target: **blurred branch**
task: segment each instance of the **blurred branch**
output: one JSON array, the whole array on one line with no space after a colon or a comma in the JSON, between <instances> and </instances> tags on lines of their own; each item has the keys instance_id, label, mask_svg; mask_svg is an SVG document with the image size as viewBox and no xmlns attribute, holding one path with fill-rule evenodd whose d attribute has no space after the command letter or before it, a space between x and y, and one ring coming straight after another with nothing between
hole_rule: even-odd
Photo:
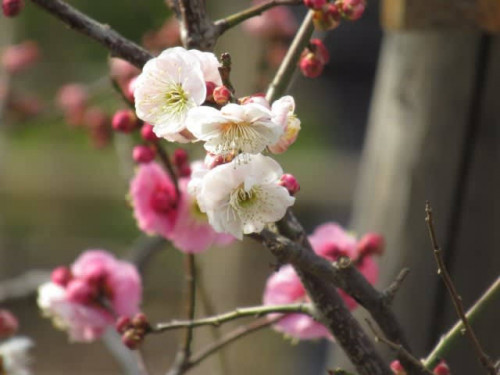
<instances>
[{"instance_id":1,"label":"blurred branch","mask_svg":"<svg viewBox=\"0 0 500 375\"><path fill-rule=\"evenodd\" d=\"M145 270L150 261L158 252L162 250L166 247L168 243L163 237L157 236L141 236L133 245L126 259L132 263L136 266L141 275L144 275Z\"/></svg>"},{"instance_id":2,"label":"blurred branch","mask_svg":"<svg viewBox=\"0 0 500 375\"><path fill-rule=\"evenodd\" d=\"M10 299L27 297L35 293L40 285L50 280L50 272L43 270L30 270L14 278L6 280L0 282L0 303Z\"/></svg>"},{"instance_id":3,"label":"blurred branch","mask_svg":"<svg viewBox=\"0 0 500 375\"><path fill-rule=\"evenodd\" d=\"M442 357L444 357L451 348L463 335L464 325L462 320L459 320L440 340L436 347L432 351L423 362L426 368L434 368ZM467 312L466 317L469 322L473 322L486 308L490 303L499 299L500 297L500 278L498 278L479 299Z\"/></svg>"},{"instance_id":4,"label":"blurred branch","mask_svg":"<svg viewBox=\"0 0 500 375\"><path fill-rule=\"evenodd\" d=\"M472 344L478 358L480 362L490 375L496 375L497 373L494 364L490 359L483 349L469 322L464 309L461 296L458 293L444 262L442 255L442 251L438 244L433 221L432 209L430 203L426 201L426 208L425 206L426 215L425 219L433 249L434 256L438 267L438 272L446 286L451 297L456 312L463 324L465 332Z\"/></svg>"},{"instance_id":5,"label":"blurred branch","mask_svg":"<svg viewBox=\"0 0 500 375\"><path fill-rule=\"evenodd\" d=\"M257 16L261 14L265 11L277 6L295 5L299 5L303 4L303 0L269 0L269 1L256 5L252 7L236 13L225 18L215 21L216 33L219 36L228 30L236 26L250 18Z\"/></svg>"},{"instance_id":6,"label":"blurred branch","mask_svg":"<svg viewBox=\"0 0 500 375\"><path fill-rule=\"evenodd\" d=\"M173 321L169 323L160 323L153 327L151 333L161 333L169 330L188 327L192 328L209 325L212 326L219 326L224 323L237 319L247 317L260 317L264 315L276 313L299 313L313 316L313 306L310 304L301 304L276 305L272 306L259 306L242 308L238 308L232 311L211 317L196 320L180 321Z\"/></svg>"},{"instance_id":7,"label":"blurred branch","mask_svg":"<svg viewBox=\"0 0 500 375\"><path fill-rule=\"evenodd\" d=\"M102 342L106 348L112 356L120 366L123 374L128 375L144 375L141 371L140 366L133 352L122 344L121 337L112 326L105 331L105 332L101 339Z\"/></svg>"},{"instance_id":8,"label":"blurred branch","mask_svg":"<svg viewBox=\"0 0 500 375\"><path fill-rule=\"evenodd\" d=\"M30 0L53 15L71 28L84 34L104 45L111 51L112 56L123 58L139 68L142 68L145 63L154 56L135 43L125 38L114 30L108 25L102 24L96 21L64 2L59 0Z\"/></svg>"},{"instance_id":9,"label":"blurred branch","mask_svg":"<svg viewBox=\"0 0 500 375\"><path fill-rule=\"evenodd\" d=\"M393 283L392 283L385 289L383 293L386 303L390 305L393 301L402 284L410 272L410 268L403 268L398 275Z\"/></svg>"},{"instance_id":10,"label":"blurred branch","mask_svg":"<svg viewBox=\"0 0 500 375\"><path fill-rule=\"evenodd\" d=\"M308 44L314 30L313 21L313 11L308 11L308 12L289 49L266 93L266 98L270 103L285 92L291 81L293 75L296 69L297 64L304 49Z\"/></svg>"}]
</instances>

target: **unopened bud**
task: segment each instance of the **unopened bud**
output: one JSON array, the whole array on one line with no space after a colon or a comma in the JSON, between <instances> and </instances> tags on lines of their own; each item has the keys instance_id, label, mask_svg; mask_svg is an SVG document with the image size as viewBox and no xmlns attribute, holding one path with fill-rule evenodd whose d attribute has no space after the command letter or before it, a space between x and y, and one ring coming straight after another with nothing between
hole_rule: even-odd
<instances>
[{"instance_id":1,"label":"unopened bud","mask_svg":"<svg viewBox=\"0 0 500 375\"><path fill-rule=\"evenodd\" d=\"M187 164L184 165L177 169L179 170L178 171L179 177L188 177L190 176L192 171L190 166Z\"/></svg>"},{"instance_id":2,"label":"unopened bud","mask_svg":"<svg viewBox=\"0 0 500 375\"><path fill-rule=\"evenodd\" d=\"M360 19L363 14L365 10L366 6L365 0L340 0L341 7L340 8L343 17L349 20L354 21Z\"/></svg>"},{"instance_id":3,"label":"unopened bud","mask_svg":"<svg viewBox=\"0 0 500 375\"><path fill-rule=\"evenodd\" d=\"M206 87L206 97L205 101L214 103L214 99L213 95L214 91L217 86L214 82L208 81L206 83L205 81Z\"/></svg>"},{"instance_id":4,"label":"unopened bud","mask_svg":"<svg viewBox=\"0 0 500 375\"><path fill-rule=\"evenodd\" d=\"M17 319L11 312L7 310L1 309L0 312L0 339L4 339L8 338L12 336L17 332L19 324Z\"/></svg>"},{"instance_id":5,"label":"unopened bud","mask_svg":"<svg viewBox=\"0 0 500 375\"><path fill-rule=\"evenodd\" d=\"M173 157L173 164L178 168L188 163L189 158L188 154L186 150L181 148L178 148L174 150Z\"/></svg>"},{"instance_id":6,"label":"unopened bud","mask_svg":"<svg viewBox=\"0 0 500 375\"><path fill-rule=\"evenodd\" d=\"M299 63L299 67L304 76L310 78L317 78L323 72L324 66L320 59L316 57L313 53L309 53L302 57Z\"/></svg>"},{"instance_id":7,"label":"unopened bud","mask_svg":"<svg viewBox=\"0 0 500 375\"><path fill-rule=\"evenodd\" d=\"M133 148L133 160L137 163L148 163L155 159L156 153L154 149L148 146L144 145L138 145Z\"/></svg>"},{"instance_id":8,"label":"unopened bud","mask_svg":"<svg viewBox=\"0 0 500 375\"><path fill-rule=\"evenodd\" d=\"M316 39L311 39L309 43L309 48L314 55L324 64L328 63L330 59L330 55L327 48L326 47L323 42L319 39L315 38Z\"/></svg>"},{"instance_id":9,"label":"unopened bud","mask_svg":"<svg viewBox=\"0 0 500 375\"><path fill-rule=\"evenodd\" d=\"M284 187L285 187L292 196L296 194L300 189L300 186L296 178L291 174L283 174L280 179L278 184Z\"/></svg>"},{"instance_id":10,"label":"unopened bud","mask_svg":"<svg viewBox=\"0 0 500 375\"><path fill-rule=\"evenodd\" d=\"M304 1L304 5L309 8L315 10L319 10L328 2L325 0L302 0Z\"/></svg>"},{"instance_id":11,"label":"unopened bud","mask_svg":"<svg viewBox=\"0 0 500 375\"><path fill-rule=\"evenodd\" d=\"M384 253L385 247L385 242L384 237L376 233L367 233L362 237L357 246L360 257L371 255L380 255Z\"/></svg>"},{"instance_id":12,"label":"unopened bud","mask_svg":"<svg viewBox=\"0 0 500 375\"><path fill-rule=\"evenodd\" d=\"M51 274L51 281L54 283L63 287L66 287L73 277L71 272L69 268L64 266L61 266L54 269Z\"/></svg>"},{"instance_id":13,"label":"unopened bud","mask_svg":"<svg viewBox=\"0 0 500 375\"><path fill-rule=\"evenodd\" d=\"M142 342L144 337L143 336L143 335L138 332L137 333L135 329L130 329L126 331L125 331L122 336L122 343L127 347L132 350L133 350L137 349Z\"/></svg>"},{"instance_id":14,"label":"unopened bud","mask_svg":"<svg viewBox=\"0 0 500 375\"><path fill-rule=\"evenodd\" d=\"M115 323L115 328L118 333L122 334L130 328L132 327L132 324L130 318L126 316L119 316Z\"/></svg>"},{"instance_id":15,"label":"unopened bud","mask_svg":"<svg viewBox=\"0 0 500 375\"><path fill-rule=\"evenodd\" d=\"M334 29L339 26L341 18L341 14L337 5L333 4L328 4L320 10L314 11L313 18L313 23L317 29L325 31Z\"/></svg>"},{"instance_id":16,"label":"unopened bud","mask_svg":"<svg viewBox=\"0 0 500 375\"><path fill-rule=\"evenodd\" d=\"M435 375L450 375L451 372L450 371L449 367L445 361L443 360L441 360L439 364L434 368L433 373Z\"/></svg>"},{"instance_id":17,"label":"unopened bud","mask_svg":"<svg viewBox=\"0 0 500 375\"><path fill-rule=\"evenodd\" d=\"M140 123L134 112L131 110L118 110L114 115L112 119L112 126L114 130L126 133L130 133L131 132L138 127L139 123Z\"/></svg>"},{"instance_id":18,"label":"unopened bud","mask_svg":"<svg viewBox=\"0 0 500 375\"><path fill-rule=\"evenodd\" d=\"M399 360L393 360L395 361L391 362L390 367L394 375L407 375L406 371L404 369Z\"/></svg>"},{"instance_id":19,"label":"unopened bud","mask_svg":"<svg viewBox=\"0 0 500 375\"><path fill-rule=\"evenodd\" d=\"M146 316L144 313L137 313L133 318L131 322L134 328L144 330L142 331L147 331L150 327L150 325Z\"/></svg>"},{"instance_id":20,"label":"unopened bud","mask_svg":"<svg viewBox=\"0 0 500 375\"><path fill-rule=\"evenodd\" d=\"M232 95L230 90L225 86L219 86L214 89L213 94L213 98L216 104L221 105L221 106L227 104L230 100Z\"/></svg>"},{"instance_id":21,"label":"unopened bud","mask_svg":"<svg viewBox=\"0 0 500 375\"><path fill-rule=\"evenodd\" d=\"M88 304L92 302L95 297L96 293L96 289L92 285L86 281L82 279L72 279L68 284L66 290L68 300L72 302L83 304Z\"/></svg>"},{"instance_id":22,"label":"unopened bud","mask_svg":"<svg viewBox=\"0 0 500 375\"><path fill-rule=\"evenodd\" d=\"M2 3L2 8L4 16L9 17L13 17L18 15L24 7L24 0L3 0Z\"/></svg>"},{"instance_id":23,"label":"unopened bud","mask_svg":"<svg viewBox=\"0 0 500 375\"><path fill-rule=\"evenodd\" d=\"M153 126L152 125L148 123L144 123L144 124L141 129L141 136L145 141L154 142L158 141L159 138L156 135L153 130Z\"/></svg>"}]
</instances>

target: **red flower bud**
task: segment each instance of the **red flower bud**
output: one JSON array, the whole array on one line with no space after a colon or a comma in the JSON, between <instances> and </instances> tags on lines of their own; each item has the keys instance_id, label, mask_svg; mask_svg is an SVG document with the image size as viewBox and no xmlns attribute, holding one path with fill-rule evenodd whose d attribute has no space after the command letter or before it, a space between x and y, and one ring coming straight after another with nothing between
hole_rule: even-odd
<instances>
[{"instance_id":1,"label":"red flower bud","mask_svg":"<svg viewBox=\"0 0 500 375\"><path fill-rule=\"evenodd\" d=\"M324 64L328 63L330 59L330 55L327 48L326 47L320 39L313 39L309 41L310 46L309 49L313 52L318 59Z\"/></svg>"},{"instance_id":2,"label":"red flower bud","mask_svg":"<svg viewBox=\"0 0 500 375\"><path fill-rule=\"evenodd\" d=\"M51 274L51 281L54 283L63 287L66 287L71 280L72 280L73 276L69 268L64 266L61 266L54 269Z\"/></svg>"},{"instance_id":3,"label":"red flower bud","mask_svg":"<svg viewBox=\"0 0 500 375\"><path fill-rule=\"evenodd\" d=\"M8 338L12 336L17 332L19 324L17 319L10 311L2 309L0 312L0 339L4 339Z\"/></svg>"},{"instance_id":4,"label":"red flower bud","mask_svg":"<svg viewBox=\"0 0 500 375\"><path fill-rule=\"evenodd\" d=\"M152 125L148 123L144 123L144 124L141 129L141 136L145 141L154 142L158 141L159 138L156 135L153 130L153 126Z\"/></svg>"},{"instance_id":5,"label":"red flower bud","mask_svg":"<svg viewBox=\"0 0 500 375\"><path fill-rule=\"evenodd\" d=\"M130 349L133 350L137 349L142 342L144 337L143 336L143 335L138 332L137 333L135 329L128 329L122 336L122 343Z\"/></svg>"},{"instance_id":6,"label":"red flower bud","mask_svg":"<svg viewBox=\"0 0 500 375\"><path fill-rule=\"evenodd\" d=\"M138 145L133 148L133 158L136 163L148 163L154 160L156 153L154 149L145 145Z\"/></svg>"},{"instance_id":7,"label":"red flower bud","mask_svg":"<svg viewBox=\"0 0 500 375\"><path fill-rule=\"evenodd\" d=\"M144 313L137 313L133 318L131 322L134 328L146 331L150 328L150 325L146 316Z\"/></svg>"},{"instance_id":8,"label":"red flower bud","mask_svg":"<svg viewBox=\"0 0 500 375\"><path fill-rule=\"evenodd\" d=\"M206 98L205 100L208 102L214 102L214 99L213 94L216 87L217 87L215 83L213 82L208 81L204 83L206 84Z\"/></svg>"},{"instance_id":9,"label":"red flower bud","mask_svg":"<svg viewBox=\"0 0 500 375\"><path fill-rule=\"evenodd\" d=\"M450 375L450 370L447 364L444 360L440 360L442 361L434 368L433 373L433 374L438 375Z\"/></svg>"},{"instance_id":10,"label":"red flower bud","mask_svg":"<svg viewBox=\"0 0 500 375\"><path fill-rule=\"evenodd\" d=\"M363 14L366 8L366 4L364 0L343 0L339 3L341 3L341 12L343 17L349 20L354 21L360 19Z\"/></svg>"},{"instance_id":11,"label":"red flower bud","mask_svg":"<svg viewBox=\"0 0 500 375\"><path fill-rule=\"evenodd\" d=\"M188 163L189 157L187 151L181 148L178 148L174 150L173 158L173 162L176 167L179 168L183 166Z\"/></svg>"},{"instance_id":12,"label":"red flower bud","mask_svg":"<svg viewBox=\"0 0 500 375\"><path fill-rule=\"evenodd\" d=\"M132 110L118 110L114 115L112 119L112 126L114 130L126 133L130 133L131 132L138 127L140 122Z\"/></svg>"},{"instance_id":13,"label":"red flower bud","mask_svg":"<svg viewBox=\"0 0 500 375\"><path fill-rule=\"evenodd\" d=\"M311 78L316 78L320 76L323 71L324 65L319 58L317 58L313 53L309 53L302 57L299 63L299 67L304 76Z\"/></svg>"},{"instance_id":14,"label":"red flower bud","mask_svg":"<svg viewBox=\"0 0 500 375\"><path fill-rule=\"evenodd\" d=\"M214 89L213 94L214 101L219 105L224 105L228 103L230 99L232 94L230 90L225 86L219 86Z\"/></svg>"},{"instance_id":15,"label":"red flower bud","mask_svg":"<svg viewBox=\"0 0 500 375\"><path fill-rule=\"evenodd\" d=\"M279 183L281 186L285 187L292 196L296 194L300 189L300 186L297 180L293 175L289 174L285 174L281 176Z\"/></svg>"},{"instance_id":16,"label":"red flower bud","mask_svg":"<svg viewBox=\"0 0 500 375\"><path fill-rule=\"evenodd\" d=\"M341 16L339 9L336 4L328 4L320 10L315 11L313 17L313 23L317 29L325 31L334 29L339 26L340 22Z\"/></svg>"},{"instance_id":17,"label":"red flower bud","mask_svg":"<svg viewBox=\"0 0 500 375\"><path fill-rule=\"evenodd\" d=\"M190 166L187 164L186 164L179 168L178 167L178 171L179 177L188 177L190 176L192 171Z\"/></svg>"},{"instance_id":18,"label":"red flower bud","mask_svg":"<svg viewBox=\"0 0 500 375\"><path fill-rule=\"evenodd\" d=\"M115 327L118 333L122 334L130 328L132 327L131 321L129 317L123 316L119 316L115 323Z\"/></svg>"},{"instance_id":19,"label":"red flower bud","mask_svg":"<svg viewBox=\"0 0 500 375\"><path fill-rule=\"evenodd\" d=\"M2 2L2 6L3 14L7 17L13 17L18 15L24 7L24 0L3 0Z\"/></svg>"},{"instance_id":20,"label":"red flower bud","mask_svg":"<svg viewBox=\"0 0 500 375\"><path fill-rule=\"evenodd\" d=\"M309 8L312 9L316 10L320 10L327 2L326 0L304 0L304 5Z\"/></svg>"},{"instance_id":21,"label":"red flower bud","mask_svg":"<svg viewBox=\"0 0 500 375\"><path fill-rule=\"evenodd\" d=\"M395 375L407 375L407 374L403 367L399 361L400 360L393 360L395 361L391 362L390 367L391 369Z\"/></svg>"}]
</instances>

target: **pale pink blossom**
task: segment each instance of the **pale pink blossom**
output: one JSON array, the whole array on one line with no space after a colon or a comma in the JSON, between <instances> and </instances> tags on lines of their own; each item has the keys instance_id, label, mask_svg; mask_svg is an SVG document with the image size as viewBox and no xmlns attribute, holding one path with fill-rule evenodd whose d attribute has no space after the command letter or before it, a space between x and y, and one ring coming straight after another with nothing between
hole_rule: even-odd
<instances>
[{"instance_id":1,"label":"pale pink blossom","mask_svg":"<svg viewBox=\"0 0 500 375\"><path fill-rule=\"evenodd\" d=\"M271 152L276 154L285 152L295 141L301 128L300 126L301 122L295 114L295 102L292 96L285 96L273 102L271 110L272 112L272 120L276 123L280 125L283 130L283 132L278 141L274 144L269 146L268 148Z\"/></svg>"},{"instance_id":2,"label":"pale pink blossom","mask_svg":"<svg viewBox=\"0 0 500 375\"><path fill-rule=\"evenodd\" d=\"M243 25L244 30L253 35L259 37L266 38L281 37L288 38L293 36L297 30L297 22L291 10L286 7L276 7L262 13L260 16L253 17L246 21ZM257 5L262 3L264 0L254 0L253 4Z\"/></svg>"},{"instance_id":3,"label":"pale pink blossom","mask_svg":"<svg viewBox=\"0 0 500 375\"><path fill-rule=\"evenodd\" d=\"M176 221L178 213L178 196L173 182L169 176L159 164L152 162L145 164L141 164L138 168L136 173L130 184L129 196L134 210L134 216L140 229L149 234L157 234L166 238L170 237Z\"/></svg>"},{"instance_id":4,"label":"pale pink blossom","mask_svg":"<svg viewBox=\"0 0 500 375\"><path fill-rule=\"evenodd\" d=\"M30 338L19 336L10 339L0 344L0 373L6 375L30 375L34 372L31 371L31 358L29 351L34 345L33 341Z\"/></svg>"},{"instance_id":5,"label":"pale pink blossom","mask_svg":"<svg viewBox=\"0 0 500 375\"><path fill-rule=\"evenodd\" d=\"M40 286L38 293L38 304L45 316L50 317L56 327L68 332L71 341L91 342L99 338L107 327L114 324L114 315L131 316L138 312L142 296L142 288L141 279L135 267L130 263L116 259L113 255L102 250L88 250L77 259L71 267L72 279L65 286L52 282L48 282Z\"/></svg>"},{"instance_id":6,"label":"pale pink blossom","mask_svg":"<svg viewBox=\"0 0 500 375\"><path fill-rule=\"evenodd\" d=\"M34 65L40 58L40 50L36 42L29 40L16 45L8 46L3 52L1 56L2 66L8 73L13 74L19 73Z\"/></svg>"}]
</instances>

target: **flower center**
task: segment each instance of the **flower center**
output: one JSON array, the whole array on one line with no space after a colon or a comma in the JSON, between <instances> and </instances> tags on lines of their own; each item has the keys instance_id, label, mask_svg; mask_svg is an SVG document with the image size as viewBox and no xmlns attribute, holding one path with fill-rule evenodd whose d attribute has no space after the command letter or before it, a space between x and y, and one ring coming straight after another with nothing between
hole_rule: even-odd
<instances>
[{"instance_id":1,"label":"flower center","mask_svg":"<svg viewBox=\"0 0 500 375\"><path fill-rule=\"evenodd\" d=\"M258 187L253 187L248 191L245 190L243 184L233 191L230 197L230 203L233 208L236 209L248 207L249 205L253 204L258 197Z\"/></svg>"},{"instance_id":2,"label":"flower center","mask_svg":"<svg viewBox=\"0 0 500 375\"><path fill-rule=\"evenodd\" d=\"M254 128L250 122L229 122L221 125L221 136L222 140L219 146L219 150L221 153L236 152L241 152L245 145L253 147L261 137L260 133Z\"/></svg>"},{"instance_id":3,"label":"flower center","mask_svg":"<svg viewBox=\"0 0 500 375\"><path fill-rule=\"evenodd\" d=\"M183 112L186 108L187 104L189 100L189 96L180 83L175 83L169 86L168 90L165 95L165 105L169 110L170 112L175 113Z\"/></svg>"},{"instance_id":4,"label":"flower center","mask_svg":"<svg viewBox=\"0 0 500 375\"><path fill-rule=\"evenodd\" d=\"M177 196L174 187L166 185L157 187L155 191L151 194L150 202L152 209L156 212L160 214L165 214L175 209L177 201Z\"/></svg>"}]
</instances>

